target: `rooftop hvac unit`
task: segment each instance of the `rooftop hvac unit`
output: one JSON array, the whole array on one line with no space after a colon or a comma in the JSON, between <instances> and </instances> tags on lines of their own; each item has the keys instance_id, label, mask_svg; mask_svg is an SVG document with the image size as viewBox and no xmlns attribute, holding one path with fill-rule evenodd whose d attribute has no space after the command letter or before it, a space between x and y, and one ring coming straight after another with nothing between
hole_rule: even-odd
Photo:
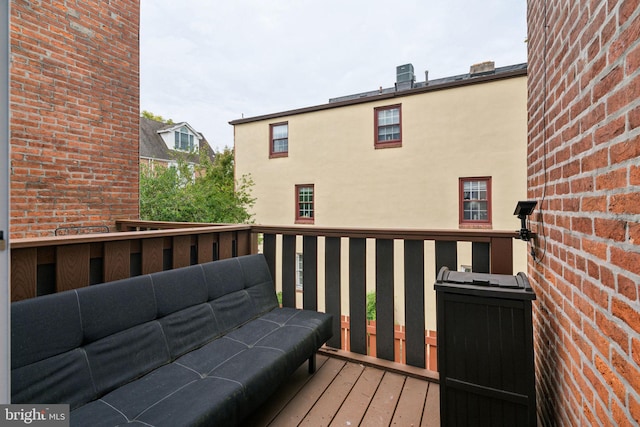
<instances>
[{"instance_id":1,"label":"rooftop hvac unit","mask_svg":"<svg viewBox=\"0 0 640 427\"><path fill-rule=\"evenodd\" d=\"M396 66L396 83L400 84L401 83L412 83L415 81L414 68L412 64L404 64L406 65Z\"/></svg>"}]
</instances>

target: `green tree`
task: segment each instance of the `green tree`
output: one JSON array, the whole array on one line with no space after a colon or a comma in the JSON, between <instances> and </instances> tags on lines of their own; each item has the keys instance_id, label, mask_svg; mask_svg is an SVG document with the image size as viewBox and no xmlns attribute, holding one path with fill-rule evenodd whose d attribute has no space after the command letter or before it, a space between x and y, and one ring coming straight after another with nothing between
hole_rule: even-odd
<instances>
[{"instance_id":1,"label":"green tree","mask_svg":"<svg viewBox=\"0 0 640 427\"><path fill-rule=\"evenodd\" d=\"M162 221L229 223L249 223L253 219L250 211L255 201L251 194L253 182L247 174L234 181L233 151L226 147L223 151L216 153L213 162L205 153L201 153L199 165L185 161L188 156L176 155L176 167L165 167L156 165L153 169L145 165L141 168L140 189L140 215L142 219Z\"/></svg>"},{"instance_id":2,"label":"green tree","mask_svg":"<svg viewBox=\"0 0 640 427\"><path fill-rule=\"evenodd\" d=\"M376 293L374 292L368 292L366 295L366 316L367 320L376 320Z\"/></svg>"},{"instance_id":3,"label":"green tree","mask_svg":"<svg viewBox=\"0 0 640 427\"><path fill-rule=\"evenodd\" d=\"M141 111L141 117L145 117L146 118L164 123L171 125L174 124L173 120L171 119L167 119L165 120L162 116L158 115L156 115L153 113L146 110Z\"/></svg>"}]
</instances>

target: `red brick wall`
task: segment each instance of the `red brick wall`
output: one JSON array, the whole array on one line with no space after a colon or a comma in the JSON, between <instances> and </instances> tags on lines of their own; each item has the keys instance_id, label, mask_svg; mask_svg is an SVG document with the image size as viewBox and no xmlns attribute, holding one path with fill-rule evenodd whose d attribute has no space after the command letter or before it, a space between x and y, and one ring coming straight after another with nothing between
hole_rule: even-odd
<instances>
[{"instance_id":1,"label":"red brick wall","mask_svg":"<svg viewBox=\"0 0 640 427\"><path fill-rule=\"evenodd\" d=\"M545 425L637 425L640 421L640 304L638 298L640 279L640 9L638 0L528 0L529 86L528 197L542 202L542 209L534 213L533 226L541 235L535 243L536 259L530 258L529 273L538 297L534 312L539 416Z\"/></svg>"},{"instance_id":2,"label":"red brick wall","mask_svg":"<svg viewBox=\"0 0 640 427\"><path fill-rule=\"evenodd\" d=\"M139 0L81 0L70 2L51 0L13 0L11 4L11 99L11 234L13 238L52 235L57 227L103 225L112 226L115 218L138 218L139 70Z\"/></svg>"}]
</instances>

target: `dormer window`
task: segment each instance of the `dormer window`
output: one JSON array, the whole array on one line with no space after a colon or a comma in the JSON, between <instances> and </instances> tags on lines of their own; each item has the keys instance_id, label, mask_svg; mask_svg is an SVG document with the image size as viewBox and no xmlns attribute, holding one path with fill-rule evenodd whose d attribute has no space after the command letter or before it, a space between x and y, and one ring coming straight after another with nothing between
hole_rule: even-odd
<instances>
[{"instance_id":1,"label":"dormer window","mask_svg":"<svg viewBox=\"0 0 640 427\"><path fill-rule=\"evenodd\" d=\"M194 135L190 133L186 126L183 126L176 130L175 131L175 142L174 149L178 150L187 151L194 151Z\"/></svg>"}]
</instances>

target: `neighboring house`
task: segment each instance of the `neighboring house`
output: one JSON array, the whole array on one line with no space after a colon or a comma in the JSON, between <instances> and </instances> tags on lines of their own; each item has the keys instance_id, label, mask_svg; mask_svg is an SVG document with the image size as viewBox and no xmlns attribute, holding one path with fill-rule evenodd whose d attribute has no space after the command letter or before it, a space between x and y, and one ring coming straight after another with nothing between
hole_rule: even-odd
<instances>
[{"instance_id":1,"label":"neighboring house","mask_svg":"<svg viewBox=\"0 0 640 427\"><path fill-rule=\"evenodd\" d=\"M210 159L213 160L214 152L203 135L186 122L168 124L143 117L140 117L140 163L152 168L159 164L166 166L174 166L181 155L189 163L199 163L201 153L208 153Z\"/></svg>"},{"instance_id":2,"label":"neighboring house","mask_svg":"<svg viewBox=\"0 0 640 427\"><path fill-rule=\"evenodd\" d=\"M397 68L397 79L394 87L332 99L327 104L255 117L234 120L236 176L250 173L254 180L255 218L257 223L275 225L312 224L320 226L443 229L482 229L515 230L519 224L513 214L517 201L526 199L527 173L527 64L495 68L492 61L472 66L469 74L416 83L411 63ZM515 241L514 265L518 272L526 270L526 246ZM426 277L426 285L432 287L435 277L435 270ZM461 254L459 270L472 263Z\"/></svg>"}]
</instances>

